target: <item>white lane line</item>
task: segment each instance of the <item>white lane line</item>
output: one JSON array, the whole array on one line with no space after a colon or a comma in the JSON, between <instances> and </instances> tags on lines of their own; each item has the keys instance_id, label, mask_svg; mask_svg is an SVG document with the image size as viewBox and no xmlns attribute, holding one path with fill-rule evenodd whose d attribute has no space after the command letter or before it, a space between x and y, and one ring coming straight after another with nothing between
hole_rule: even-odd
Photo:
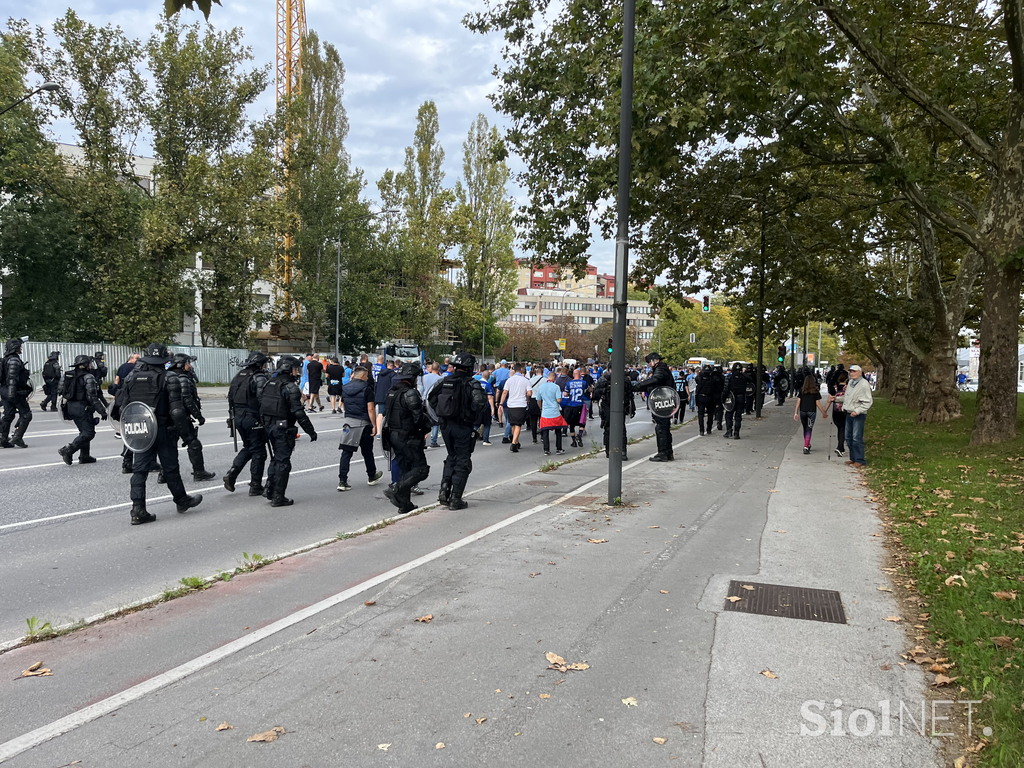
<instances>
[{"instance_id":1,"label":"white lane line","mask_svg":"<svg viewBox=\"0 0 1024 768\"><path fill-rule=\"evenodd\" d=\"M259 642L356 596L365 591L443 557L500 530L561 503L607 480L606 474L581 485L551 502L538 505L492 525L466 537L374 577L270 624L150 679L0 745L0 763L54 738L58 737L158 690L181 680ZM646 458L623 465L625 471L647 462ZM683 446L700 435L678 444Z\"/></svg>"},{"instance_id":2,"label":"white lane line","mask_svg":"<svg viewBox=\"0 0 1024 768\"><path fill-rule=\"evenodd\" d=\"M0 468L0 472L9 472L32 469L51 467L64 465L63 461L33 465L16 466L14 467ZM204 449L208 448L221 447L233 445L233 441L218 443L204 443ZM98 461L121 459L121 454L116 455L96 457ZM342 428L317 430L317 435L331 433L341 431ZM77 431L68 434L78 434ZM184 449L179 448L179 452Z\"/></svg>"}]
</instances>

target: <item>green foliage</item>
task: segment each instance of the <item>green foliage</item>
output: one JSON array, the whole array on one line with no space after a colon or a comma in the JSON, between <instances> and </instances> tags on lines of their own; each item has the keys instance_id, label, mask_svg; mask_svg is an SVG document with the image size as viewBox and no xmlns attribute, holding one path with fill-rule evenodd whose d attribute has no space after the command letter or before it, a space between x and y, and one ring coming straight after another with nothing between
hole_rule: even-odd
<instances>
[{"instance_id":1,"label":"green foliage","mask_svg":"<svg viewBox=\"0 0 1024 768\"><path fill-rule=\"evenodd\" d=\"M34 615L33 617L26 619L27 626L26 637L30 640L36 640L45 638L54 633L50 622L41 623Z\"/></svg>"},{"instance_id":2,"label":"green foliage","mask_svg":"<svg viewBox=\"0 0 1024 768\"><path fill-rule=\"evenodd\" d=\"M739 336L735 310L724 306L712 305L710 313L704 313L700 307L687 302L680 304L670 300L663 307L660 344L662 353L666 356L666 362L675 365L683 365L689 357L706 357L722 363L734 360L755 360L757 355L754 346ZM691 333L695 334L695 344L689 341ZM656 335L655 346L658 340Z\"/></svg>"}]
</instances>

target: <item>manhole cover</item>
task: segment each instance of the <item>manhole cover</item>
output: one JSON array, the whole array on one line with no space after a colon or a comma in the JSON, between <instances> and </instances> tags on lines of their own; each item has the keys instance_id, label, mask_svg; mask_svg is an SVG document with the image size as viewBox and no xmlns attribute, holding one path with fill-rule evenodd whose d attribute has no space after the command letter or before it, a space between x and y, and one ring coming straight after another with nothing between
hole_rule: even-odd
<instances>
[{"instance_id":1,"label":"manhole cover","mask_svg":"<svg viewBox=\"0 0 1024 768\"><path fill-rule=\"evenodd\" d=\"M581 506L579 507L587 506L598 500L599 496L574 496L565 501L563 506Z\"/></svg>"},{"instance_id":2,"label":"manhole cover","mask_svg":"<svg viewBox=\"0 0 1024 768\"><path fill-rule=\"evenodd\" d=\"M525 484L533 486L547 486L558 485L557 481L545 480L536 480L532 481L526 481Z\"/></svg>"},{"instance_id":3,"label":"manhole cover","mask_svg":"<svg viewBox=\"0 0 1024 768\"><path fill-rule=\"evenodd\" d=\"M734 601L726 599L724 609L730 611L843 624L847 623L840 595L837 591L738 581L730 581L728 596L742 598ZM752 591L743 587L753 587Z\"/></svg>"}]
</instances>

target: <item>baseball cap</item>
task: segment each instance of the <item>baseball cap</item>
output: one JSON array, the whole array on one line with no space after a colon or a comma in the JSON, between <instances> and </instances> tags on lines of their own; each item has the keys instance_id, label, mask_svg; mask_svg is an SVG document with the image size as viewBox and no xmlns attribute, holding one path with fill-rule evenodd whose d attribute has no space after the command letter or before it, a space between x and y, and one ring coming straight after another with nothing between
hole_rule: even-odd
<instances>
[{"instance_id":1,"label":"baseball cap","mask_svg":"<svg viewBox=\"0 0 1024 768\"><path fill-rule=\"evenodd\" d=\"M850 371L862 371L862 368L858 365L851 365L849 368Z\"/></svg>"}]
</instances>

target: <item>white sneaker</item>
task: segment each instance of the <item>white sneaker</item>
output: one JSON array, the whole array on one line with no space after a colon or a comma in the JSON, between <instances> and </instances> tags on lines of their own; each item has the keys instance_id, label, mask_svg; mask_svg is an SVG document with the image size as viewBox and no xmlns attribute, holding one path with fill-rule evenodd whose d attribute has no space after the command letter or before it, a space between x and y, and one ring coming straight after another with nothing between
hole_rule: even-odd
<instances>
[{"instance_id":1,"label":"white sneaker","mask_svg":"<svg viewBox=\"0 0 1024 768\"><path fill-rule=\"evenodd\" d=\"M485 446L490 446L493 444L489 441L482 441L482 445Z\"/></svg>"},{"instance_id":2,"label":"white sneaker","mask_svg":"<svg viewBox=\"0 0 1024 768\"><path fill-rule=\"evenodd\" d=\"M372 479L368 479L368 485L372 486L378 483L382 476L383 472L378 470L375 475Z\"/></svg>"},{"instance_id":3,"label":"white sneaker","mask_svg":"<svg viewBox=\"0 0 1024 768\"><path fill-rule=\"evenodd\" d=\"M352 489L352 487L346 483L339 483L337 490L340 492L348 491Z\"/></svg>"}]
</instances>

